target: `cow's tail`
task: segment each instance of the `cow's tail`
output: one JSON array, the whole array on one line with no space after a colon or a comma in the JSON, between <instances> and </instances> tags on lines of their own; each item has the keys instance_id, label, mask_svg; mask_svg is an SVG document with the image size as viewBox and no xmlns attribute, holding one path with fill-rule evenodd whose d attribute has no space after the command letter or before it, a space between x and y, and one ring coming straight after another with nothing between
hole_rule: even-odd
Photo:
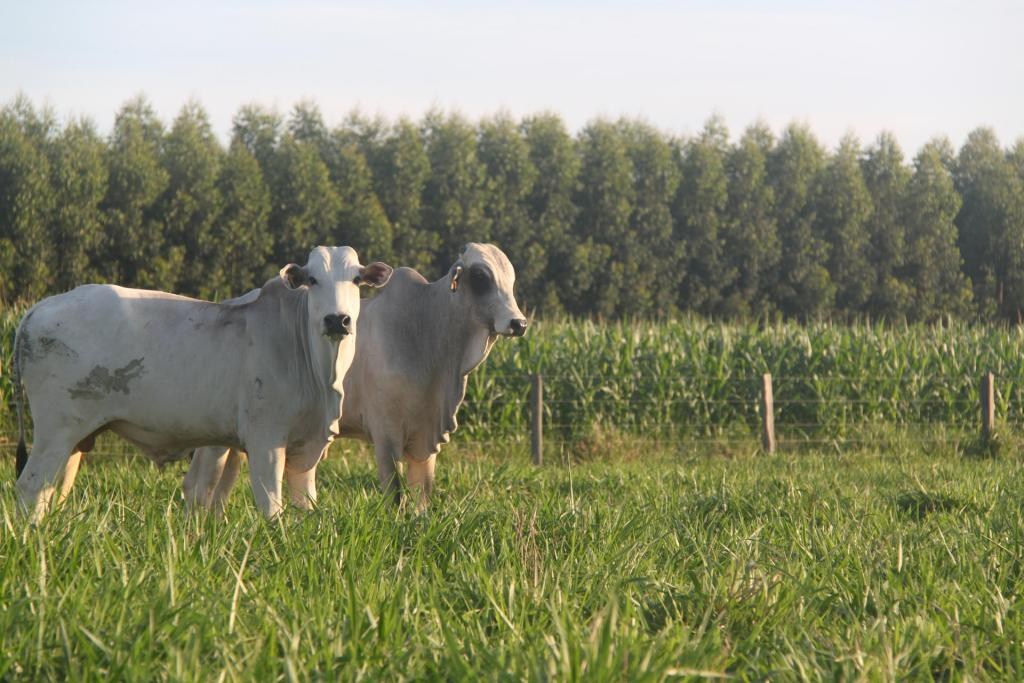
<instances>
[{"instance_id":1,"label":"cow's tail","mask_svg":"<svg viewBox=\"0 0 1024 683\"><path fill-rule=\"evenodd\" d=\"M24 389L21 381L20 354L20 344L22 323L16 330L12 356L12 370L13 388L16 405L19 437L16 454L15 473L17 480L27 463L28 455L25 438L24 411Z\"/></svg>"}]
</instances>

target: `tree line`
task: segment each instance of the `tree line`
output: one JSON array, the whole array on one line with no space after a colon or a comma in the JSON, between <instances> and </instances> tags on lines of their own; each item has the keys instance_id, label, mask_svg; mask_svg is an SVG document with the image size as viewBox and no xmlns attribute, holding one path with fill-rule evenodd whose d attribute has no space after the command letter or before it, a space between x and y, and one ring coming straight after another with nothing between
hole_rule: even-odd
<instances>
[{"instance_id":1,"label":"tree line","mask_svg":"<svg viewBox=\"0 0 1024 683\"><path fill-rule=\"evenodd\" d=\"M184 106L168 128L142 96L123 105L106 137L87 119L59 122L54 113L19 96L0 110L0 301L32 300L88 282L110 282L224 299L260 285L285 263L301 260L315 244L351 244L363 258L418 268L429 280L441 276L467 241L492 241L506 251L516 268L518 295L530 312L613 318L628 316L664 317L687 311L720 318L851 319L932 320L945 316L1019 321L1024 304L1024 139L1005 150L991 129L975 129L958 152L945 137L931 140L909 161L892 135L885 133L866 146L850 135L828 151L805 125L792 124L778 134L757 123L732 140L722 120L713 116L696 136L675 137L637 120L594 120L574 136L556 114L544 113L517 120L504 113L477 121L441 111L393 121L353 113L331 129L314 103L301 103L286 116L256 105L239 109L226 146L214 134L207 112L195 101Z\"/></svg>"}]
</instances>

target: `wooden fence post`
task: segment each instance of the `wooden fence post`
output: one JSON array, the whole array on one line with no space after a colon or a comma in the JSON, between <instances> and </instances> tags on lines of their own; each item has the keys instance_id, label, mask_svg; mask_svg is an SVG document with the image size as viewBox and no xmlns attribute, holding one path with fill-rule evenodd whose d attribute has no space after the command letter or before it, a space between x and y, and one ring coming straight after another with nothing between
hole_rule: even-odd
<instances>
[{"instance_id":1,"label":"wooden fence post","mask_svg":"<svg viewBox=\"0 0 1024 683\"><path fill-rule=\"evenodd\" d=\"M541 373L534 373L532 377L531 406L531 445L532 461L534 465L541 465L543 461L543 382Z\"/></svg>"},{"instance_id":2,"label":"wooden fence post","mask_svg":"<svg viewBox=\"0 0 1024 683\"><path fill-rule=\"evenodd\" d=\"M981 384L981 393L982 433L983 440L991 440L995 430L995 406L994 375L991 371L983 376Z\"/></svg>"},{"instance_id":3,"label":"wooden fence post","mask_svg":"<svg viewBox=\"0 0 1024 683\"><path fill-rule=\"evenodd\" d=\"M762 409L762 444L764 452L771 454L775 452L776 447L772 379L771 373L764 373L762 380L761 409Z\"/></svg>"}]
</instances>

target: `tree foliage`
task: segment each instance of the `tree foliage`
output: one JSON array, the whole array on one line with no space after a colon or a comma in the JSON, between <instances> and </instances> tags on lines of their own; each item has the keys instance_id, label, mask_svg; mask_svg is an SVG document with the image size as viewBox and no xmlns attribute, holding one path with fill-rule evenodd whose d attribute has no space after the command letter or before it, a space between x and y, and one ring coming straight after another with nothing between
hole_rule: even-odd
<instances>
[{"instance_id":1,"label":"tree foliage","mask_svg":"<svg viewBox=\"0 0 1024 683\"><path fill-rule=\"evenodd\" d=\"M836 152L828 161L818 177L813 200L814 210L814 230L828 245L827 269L836 291L835 309L846 316L863 312L876 278L870 260L870 240L867 228L867 222L873 211L872 201L864 181L859 162L860 154L859 143L849 135L842 140Z\"/></svg>"},{"instance_id":2,"label":"tree foliage","mask_svg":"<svg viewBox=\"0 0 1024 683\"><path fill-rule=\"evenodd\" d=\"M821 317L831 312L835 293L835 288L828 270L829 246L821 230L821 222L816 220L814 200L815 190L822 193L817 180L824 170L825 152L806 126L790 125L769 157L769 177L775 200L775 218L782 247L775 284L774 300L783 314L798 319Z\"/></svg>"},{"instance_id":3,"label":"tree foliage","mask_svg":"<svg viewBox=\"0 0 1024 683\"><path fill-rule=\"evenodd\" d=\"M759 124L747 129L735 147L730 149L725 161L728 187L723 229L725 254L734 273L732 281L722 292L722 311L730 317L747 317L756 312L771 313L775 307L771 294L776 288L777 267L782 254L775 214L775 196L768 177L768 160L774 146L774 138L769 128Z\"/></svg>"},{"instance_id":4,"label":"tree foliage","mask_svg":"<svg viewBox=\"0 0 1024 683\"><path fill-rule=\"evenodd\" d=\"M954 183L963 203L956 221L959 231L960 245L965 261L965 273L973 282L975 296L988 314L1020 320L1024 306L1024 180L1008 154L1001 148L994 132L987 128L979 128L971 133L957 157L954 167Z\"/></svg>"},{"instance_id":5,"label":"tree foliage","mask_svg":"<svg viewBox=\"0 0 1024 683\"><path fill-rule=\"evenodd\" d=\"M905 258L897 280L909 290L910 303L905 316L911 320L934 320L944 315L961 316L968 314L971 301L970 282L963 273L963 260L957 245L957 229L955 221L963 202L955 189L952 176L943 160L952 157L952 149L947 140L940 139L928 142L916 156L901 212L906 228Z\"/></svg>"},{"instance_id":6,"label":"tree foliage","mask_svg":"<svg viewBox=\"0 0 1024 683\"><path fill-rule=\"evenodd\" d=\"M907 229L905 221L908 217L904 209L908 199L906 195L912 170L904 162L903 154L896 139L890 133L883 133L867 151L860 163L865 187L871 199L872 210L865 224L869 244L867 252L875 276L865 309L891 319L909 315L913 297L910 284L898 276L908 257Z\"/></svg>"},{"instance_id":7,"label":"tree foliage","mask_svg":"<svg viewBox=\"0 0 1024 683\"><path fill-rule=\"evenodd\" d=\"M54 202L48 237L54 253L52 279L56 289L65 290L99 277L98 256L104 237L105 224L104 215L100 207L107 189L108 169L104 161L105 145L92 124L87 121L72 121L48 147L49 153L50 179Z\"/></svg>"},{"instance_id":8,"label":"tree foliage","mask_svg":"<svg viewBox=\"0 0 1024 683\"><path fill-rule=\"evenodd\" d=\"M105 213L106 237L99 264L104 277L112 281L146 287L173 288L183 265L183 245L168 242L164 236L163 216L157 203L169 185L169 171L162 165L161 152L164 140L164 128L147 101L138 97L125 105L117 115L107 149L108 187L102 206Z\"/></svg>"},{"instance_id":9,"label":"tree foliage","mask_svg":"<svg viewBox=\"0 0 1024 683\"><path fill-rule=\"evenodd\" d=\"M20 96L0 110L0 300L30 300L94 280L222 299L260 285L285 263L302 259L316 243L353 245L364 257L417 268L430 279L443 275L467 241L495 241L516 267L518 292L529 312L602 317L663 317L688 312L726 318L871 318L926 320L958 316L1019 320L1024 314L1024 139L1005 149L990 129L978 128L958 151L942 138L926 143L909 164L894 137L884 133L864 149L852 136L827 151L805 125L790 125L777 137L763 124L752 125L735 140L716 116L692 137L671 136L639 120L593 120L574 136L555 113L516 119L505 112L476 122L454 113L431 111L417 121L350 114L332 128L312 101L298 104L286 116L257 105L244 106L234 118L228 144L219 139L202 105L190 101L166 127L143 96L123 105L108 136L84 120L62 121Z\"/></svg>"}]
</instances>

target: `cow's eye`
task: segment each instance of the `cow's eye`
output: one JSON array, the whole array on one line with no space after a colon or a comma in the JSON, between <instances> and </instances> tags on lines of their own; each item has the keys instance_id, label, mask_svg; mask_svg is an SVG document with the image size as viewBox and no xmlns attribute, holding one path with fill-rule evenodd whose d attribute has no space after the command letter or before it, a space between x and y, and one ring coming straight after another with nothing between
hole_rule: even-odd
<instances>
[{"instance_id":1,"label":"cow's eye","mask_svg":"<svg viewBox=\"0 0 1024 683\"><path fill-rule=\"evenodd\" d=\"M471 289L474 293L479 295L484 294L491 288L491 279L487 273L480 269L475 268L470 270L470 285Z\"/></svg>"},{"instance_id":2,"label":"cow's eye","mask_svg":"<svg viewBox=\"0 0 1024 683\"><path fill-rule=\"evenodd\" d=\"M312 286L317 284L317 280L314 276L309 276L308 279L308 286Z\"/></svg>"}]
</instances>

